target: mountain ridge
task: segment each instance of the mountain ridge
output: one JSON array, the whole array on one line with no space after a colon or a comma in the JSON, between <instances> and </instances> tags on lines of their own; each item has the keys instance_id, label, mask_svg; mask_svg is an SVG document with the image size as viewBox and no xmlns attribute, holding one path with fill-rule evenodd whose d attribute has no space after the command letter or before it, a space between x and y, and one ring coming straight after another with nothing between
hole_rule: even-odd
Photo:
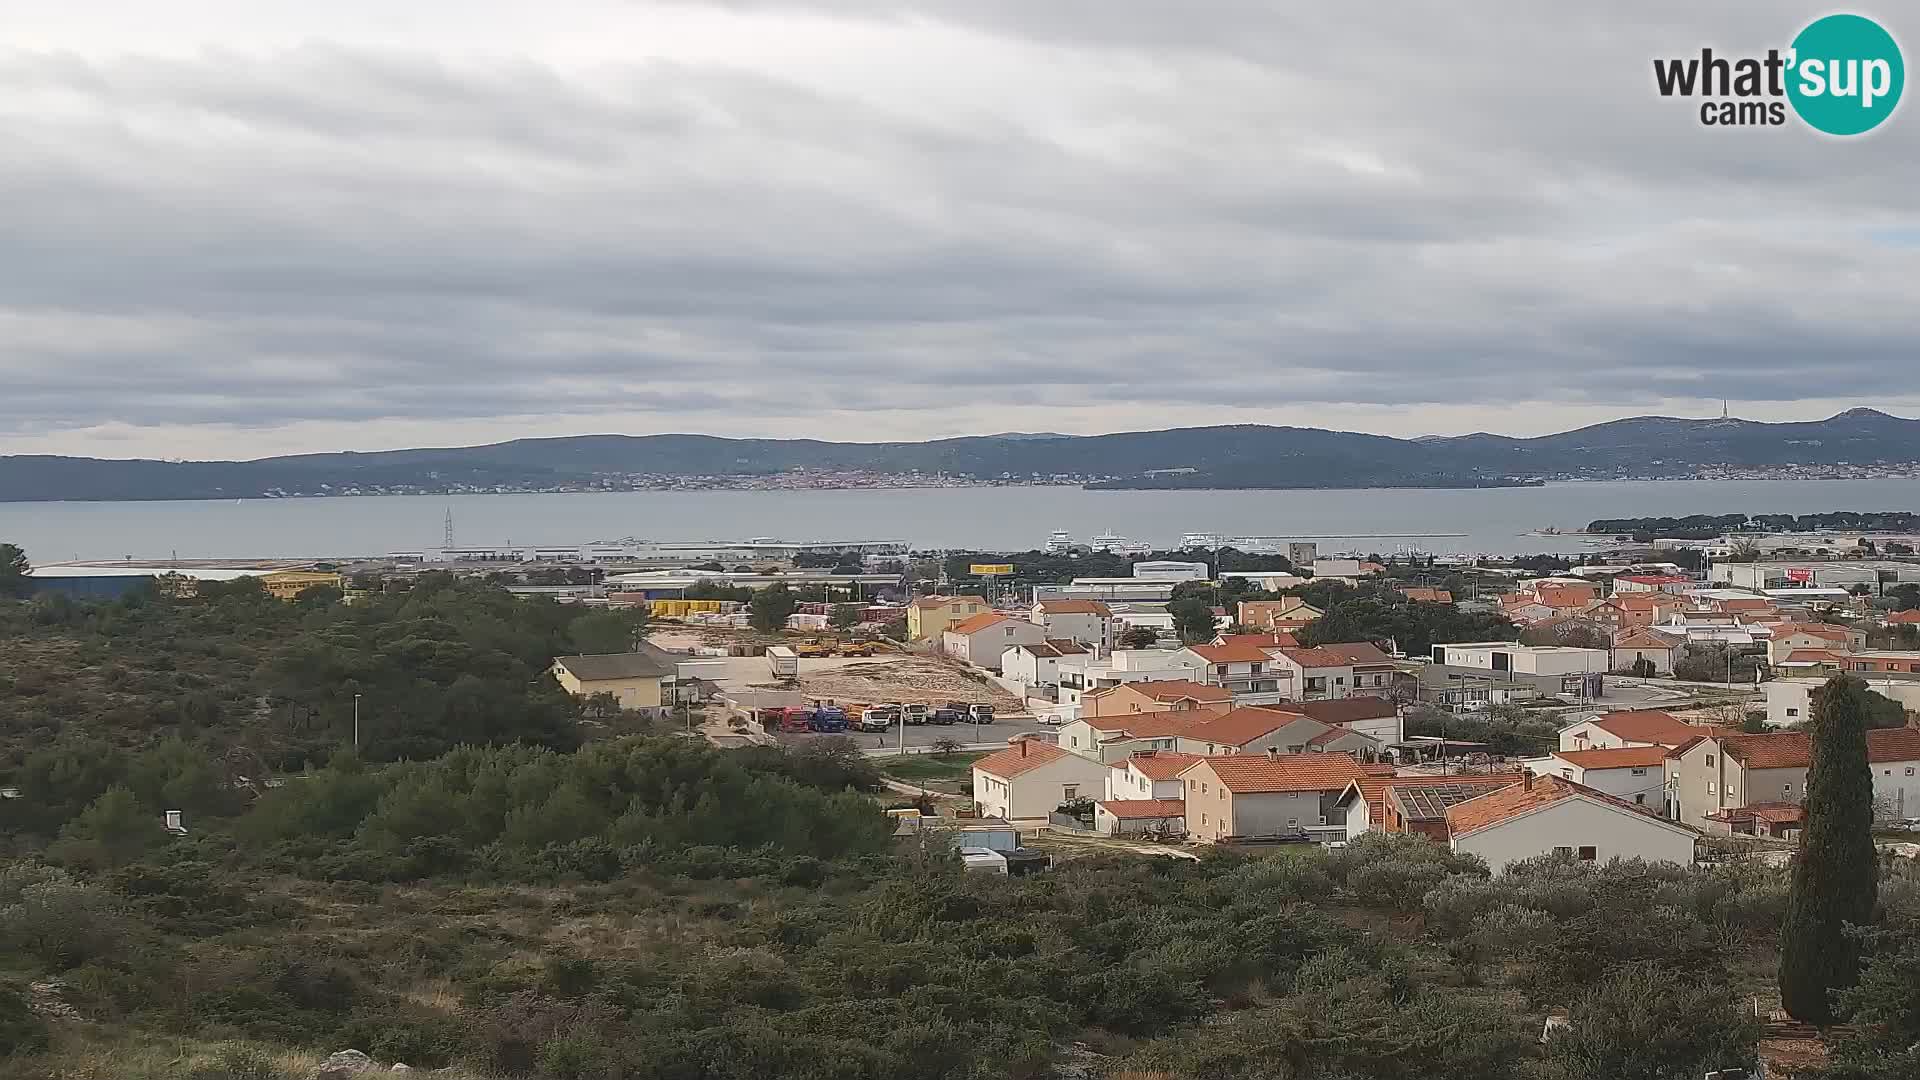
<instances>
[{"instance_id":1,"label":"mountain ridge","mask_svg":"<svg viewBox=\"0 0 1920 1080\"><path fill-rule=\"evenodd\" d=\"M1536 478L1607 478L1690 475L1709 469L1920 464L1920 422L1860 406L1821 420L1775 423L1729 418L1628 417L1541 436L1521 437L1484 432L1413 439L1303 427L1242 424L1076 435L1014 432L913 442L852 443L810 439L743 439L694 434L602 434L515 439L472 446L313 453L227 461L176 461L37 455L0 456L0 502L273 497L277 495L492 490L573 490L692 486L675 480L719 479L731 483L795 472L939 476L973 482L1071 480L1102 488L1483 487L1530 482Z\"/></svg>"}]
</instances>

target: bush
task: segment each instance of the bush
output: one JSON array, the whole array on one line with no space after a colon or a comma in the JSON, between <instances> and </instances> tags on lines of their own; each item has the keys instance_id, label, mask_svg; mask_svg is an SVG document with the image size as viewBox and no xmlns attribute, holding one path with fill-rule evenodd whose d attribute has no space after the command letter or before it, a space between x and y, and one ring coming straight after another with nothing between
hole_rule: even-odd
<instances>
[{"instance_id":1,"label":"bush","mask_svg":"<svg viewBox=\"0 0 1920 1080\"><path fill-rule=\"evenodd\" d=\"M1607 977L1578 1000L1570 1011L1571 1031L1554 1037L1548 1052L1570 1080L1662 1080L1703 1075L1709 1071L1752 1067L1761 1025L1726 988L1684 977L1654 965L1631 965Z\"/></svg>"},{"instance_id":2,"label":"bush","mask_svg":"<svg viewBox=\"0 0 1920 1080\"><path fill-rule=\"evenodd\" d=\"M0 1057L37 1053L47 1047L49 1039L47 1024L32 1010L25 994L10 986L0 985Z\"/></svg>"}]
</instances>

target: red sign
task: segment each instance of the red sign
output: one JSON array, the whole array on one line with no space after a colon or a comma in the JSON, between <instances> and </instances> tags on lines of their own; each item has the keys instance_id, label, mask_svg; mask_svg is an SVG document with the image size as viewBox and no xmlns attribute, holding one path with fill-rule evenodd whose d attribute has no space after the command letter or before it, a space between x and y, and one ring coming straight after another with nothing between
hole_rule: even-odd
<instances>
[{"instance_id":1,"label":"red sign","mask_svg":"<svg viewBox=\"0 0 1920 1080\"><path fill-rule=\"evenodd\" d=\"M1787 570L1786 576L1789 581L1804 583L1812 581L1813 577L1813 570L1801 568Z\"/></svg>"}]
</instances>

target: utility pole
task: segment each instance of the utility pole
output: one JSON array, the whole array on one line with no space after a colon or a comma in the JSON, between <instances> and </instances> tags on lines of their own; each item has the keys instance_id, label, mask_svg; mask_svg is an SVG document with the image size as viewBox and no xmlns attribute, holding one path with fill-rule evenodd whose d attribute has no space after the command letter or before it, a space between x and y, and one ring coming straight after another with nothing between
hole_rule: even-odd
<instances>
[{"instance_id":1,"label":"utility pole","mask_svg":"<svg viewBox=\"0 0 1920 1080\"><path fill-rule=\"evenodd\" d=\"M353 696L353 748L357 754L360 747L360 705L362 694L356 692Z\"/></svg>"}]
</instances>

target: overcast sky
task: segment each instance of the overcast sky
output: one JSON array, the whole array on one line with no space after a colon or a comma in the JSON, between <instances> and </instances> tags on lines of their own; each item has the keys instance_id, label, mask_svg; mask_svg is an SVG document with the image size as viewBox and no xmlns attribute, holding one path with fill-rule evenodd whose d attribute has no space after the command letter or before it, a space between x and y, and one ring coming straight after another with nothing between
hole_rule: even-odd
<instances>
[{"instance_id":1,"label":"overcast sky","mask_svg":"<svg viewBox=\"0 0 1920 1080\"><path fill-rule=\"evenodd\" d=\"M1920 120L1911 101L1874 135L1835 141L1801 128L1704 129L1693 105L1653 93L1652 57L1782 47L1825 3L1460 4L1294 5L1262 0L959 0L949 3L374 0L0 0L0 452L205 457L487 442L529 435L677 432L870 440L1023 430L1080 433L1214 423L1299 424L1410 435L1488 430L1530 435L1637 413L1718 414L1720 397L1753 419L1811 418L1860 404L1920 413ZM1920 60L1920 15L1885 3L1875 13Z\"/></svg>"}]
</instances>

